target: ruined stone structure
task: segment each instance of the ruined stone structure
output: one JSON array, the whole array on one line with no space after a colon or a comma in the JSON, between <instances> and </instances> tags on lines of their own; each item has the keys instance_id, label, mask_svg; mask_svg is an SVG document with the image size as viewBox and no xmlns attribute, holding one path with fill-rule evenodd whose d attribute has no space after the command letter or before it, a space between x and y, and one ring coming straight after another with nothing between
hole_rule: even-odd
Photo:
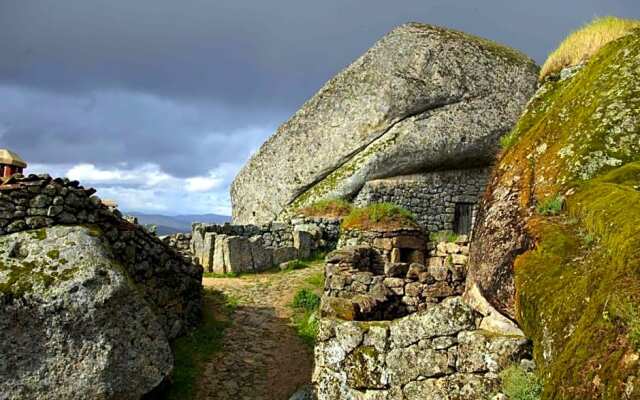
<instances>
[{"instance_id":1,"label":"ruined stone structure","mask_svg":"<svg viewBox=\"0 0 640 400\"><path fill-rule=\"evenodd\" d=\"M416 220L422 228L429 232L450 231L460 234L469 234L472 230L476 206L486 186L490 168L474 168L476 169L447 170L382 179L373 180L366 183L353 201L355 206L362 207L373 203L388 202L401 206L410 211L416 216Z\"/></svg>"},{"instance_id":2,"label":"ruined stone structure","mask_svg":"<svg viewBox=\"0 0 640 400\"><path fill-rule=\"evenodd\" d=\"M386 248L377 237L378 248L365 245L341 248L327 256L325 290L322 298L319 336L315 351L315 369L313 379L316 385L319 400L350 398L359 399L483 399L496 394L500 386L499 371L515 363L521 363L527 370L532 368L530 344L522 334L505 335L497 331L461 297L463 293L469 244L466 237L460 237L456 242L424 243L425 264L391 262L378 250Z\"/></svg>"},{"instance_id":3,"label":"ruined stone structure","mask_svg":"<svg viewBox=\"0 0 640 400\"><path fill-rule=\"evenodd\" d=\"M273 222L262 226L250 225L236 225L194 224L190 246L191 254L208 272L226 273L259 272L295 259L304 259L310 257L314 251L333 249L338 241L340 221L335 219L311 218L299 217L286 222Z\"/></svg>"}]
</instances>

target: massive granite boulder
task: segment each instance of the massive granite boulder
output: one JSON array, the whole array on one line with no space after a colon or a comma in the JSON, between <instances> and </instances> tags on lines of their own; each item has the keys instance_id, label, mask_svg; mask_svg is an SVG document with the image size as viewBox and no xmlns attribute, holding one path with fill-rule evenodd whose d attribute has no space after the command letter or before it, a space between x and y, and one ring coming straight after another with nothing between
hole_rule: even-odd
<instances>
[{"instance_id":1,"label":"massive granite boulder","mask_svg":"<svg viewBox=\"0 0 640 400\"><path fill-rule=\"evenodd\" d=\"M173 371L173 359L169 343L188 332L200 321L202 302L201 269L141 226L123 220L118 211L104 206L91 189L84 189L77 181L32 175L26 177L16 176L0 181L0 399L137 399L149 392Z\"/></svg>"},{"instance_id":2,"label":"massive granite boulder","mask_svg":"<svg viewBox=\"0 0 640 400\"><path fill-rule=\"evenodd\" d=\"M173 359L168 339L152 306L144 298L125 270L113 256L112 249L87 227L54 227L38 231L27 231L0 237L0 298L3 302L0 310L0 390L3 398L60 399L137 399L158 385L173 369Z\"/></svg>"},{"instance_id":3,"label":"massive granite boulder","mask_svg":"<svg viewBox=\"0 0 640 400\"><path fill-rule=\"evenodd\" d=\"M394 29L351 65L331 80L267 141L243 168L231 186L234 223L267 223L290 211L320 199L336 197L353 198L368 180L445 168L462 168L490 164L495 156L498 138L510 130L525 104L537 87L537 68L531 60L517 51L461 32L423 24L411 23Z\"/></svg>"},{"instance_id":4,"label":"massive granite boulder","mask_svg":"<svg viewBox=\"0 0 640 400\"><path fill-rule=\"evenodd\" d=\"M467 284L469 293L481 294L496 309L518 322L526 334L533 339L536 363L546 383L542 399L640 399L638 380L640 337L640 252L640 29L631 34L606 45L584 66L574 66L546 79L512 132L503 139L505 150L497 164L480 209L471 249Z\"/></svg>"}]
</instances>

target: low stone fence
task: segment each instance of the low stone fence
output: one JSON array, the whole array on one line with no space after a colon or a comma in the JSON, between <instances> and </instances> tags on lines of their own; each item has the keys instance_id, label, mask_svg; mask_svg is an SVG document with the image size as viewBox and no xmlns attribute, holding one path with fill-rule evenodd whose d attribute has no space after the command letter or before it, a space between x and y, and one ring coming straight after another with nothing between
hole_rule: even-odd
<instances>
[{"instance_id":1,"label":"low stone fence","mask_svg":"<svg viewBox=\"0 0 640 400\"><path fill-rule=\"evenodd\" d=\"M117 210L109 210L94 194L96 190L83 188L78 182L59 178L54 179L47 175L30 175L26 177L15 175L0 186L0 235L61 225L90 225L98 236L108 242L117 258L137 285L143 290L145 299L157 309L159 319L169 339L175 338L199 321L201 312L201 286L202 268L198 266L140 226L124 220Z\"/></svg>"},{"instance_id":2,"label":"low stone fence","mask_svg":"<svg viewBox=\"0 0 640 400\"><path fill-rule=\"evenodd\" d=\"M226 273L259 272L292 260L308 258L316 250L326 250L334 248L338 240L340 221L334 219L312 218L295 218L288 222L273 222L264 226L226 224L222 225L208 224L194 224L192 233L191 246L191 251L196 261L202 265L208 272Z\"/></svg>"},{"instance_id":3,"label":"low stone fence","mask_svg":"<svg viewBox=\"0 0 640 400\"><path fill-rule=\"evenodd\" d=\"M527 368L533 368L530 344L523 335L505 335L484 329L484 319L463 300L468 244L467 237L460 237L456 242L424 243L425 263L391 262L388 249L402 242L397 235L384 244L377 236L369 244L344 247L329 254L326 259L326 282L320 310L320 327L315 353L315 369L313 377L319 400L339 399L485 399L498 392L500 380L497 373L513 363L521 363Z\"/></svg>"},{"instance_id":4,"label":"low stone fence","mask_svg":"<svg viewBox=\"0 0 640 400\"><path fill-rule=\"evenodd\" d=\"M162 236L160 238L164 243L173 248L186 257L192 258L193 256L191 249L192 234L186 233L177 233L172 235Z\"/></svg>"}]
</instances>

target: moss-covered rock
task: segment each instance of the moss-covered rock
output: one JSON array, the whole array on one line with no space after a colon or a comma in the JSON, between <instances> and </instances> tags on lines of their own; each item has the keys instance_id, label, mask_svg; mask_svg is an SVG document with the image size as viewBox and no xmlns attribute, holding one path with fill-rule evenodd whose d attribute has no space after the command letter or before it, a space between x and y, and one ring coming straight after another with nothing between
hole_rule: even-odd
<instances>
[{"instance_id":1,"label":"moss-covered rock","mask_svg":"<svg viewBox=\"0 0 640 400\"><path fill-rule=\"evenodd\" d=\"M0 398L57 399L138 399L159 384L173 369L173 360L168 338L154 309L146 300L123 266L116 260L109 245L83 227L54 227L35 231L26 231L0 237Z\"/></svg>"},{"instance_id":2,"label":"moss-covered rock","mask_svg":"<svg viewBox=\"0 0 640 400\"><path fill-rule=\"evenodd\" d=\"M481 207L471 254L468 286L477 286L493 306L519 322L527 335L534 339L536 360L545 381L543 399L639 399L640 387L635 383L640 356L633 340L639 315L635 305L640 299L640 156L640 30L604 46L578 73L544 83L530 103L515 129L503 142L506 148L499 161ZM560 197L565 201L558 215L541 215L536 207L547 199Z\"/></svg>"}]
</instances>

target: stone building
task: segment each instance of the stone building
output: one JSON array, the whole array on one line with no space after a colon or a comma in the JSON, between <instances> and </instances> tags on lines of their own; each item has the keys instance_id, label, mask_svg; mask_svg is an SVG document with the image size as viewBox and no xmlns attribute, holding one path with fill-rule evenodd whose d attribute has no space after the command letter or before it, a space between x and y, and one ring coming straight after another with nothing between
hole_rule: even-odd
<instances>
[{"instance_id":1,"label":"stone building","mask_svg":"<svg viewBox=\"0 0 640 400\"><path fill-rule=\"evenodd\" d=\"M5 178L9 177L14 174L20 173L20 175L27 166L27 164L20 156L13 152L7 149L0 149L0 177Z\"/></svg>"},{"instance_id":2,"label":"stone building","mask_svg":"<svg viewBox=\"0 0 640 400\"><path fill-rule=\"evenodd\" d=\"M375 180L367 182L354 200L355 206L365 206L372 203L389 202L403 207L415 214L418 224L427 232L452 231L458 234L470 234L473 225L476 207L486 185L490 171L489 166L480 168L434 171Z\"/></svg>"}]
</instances>

